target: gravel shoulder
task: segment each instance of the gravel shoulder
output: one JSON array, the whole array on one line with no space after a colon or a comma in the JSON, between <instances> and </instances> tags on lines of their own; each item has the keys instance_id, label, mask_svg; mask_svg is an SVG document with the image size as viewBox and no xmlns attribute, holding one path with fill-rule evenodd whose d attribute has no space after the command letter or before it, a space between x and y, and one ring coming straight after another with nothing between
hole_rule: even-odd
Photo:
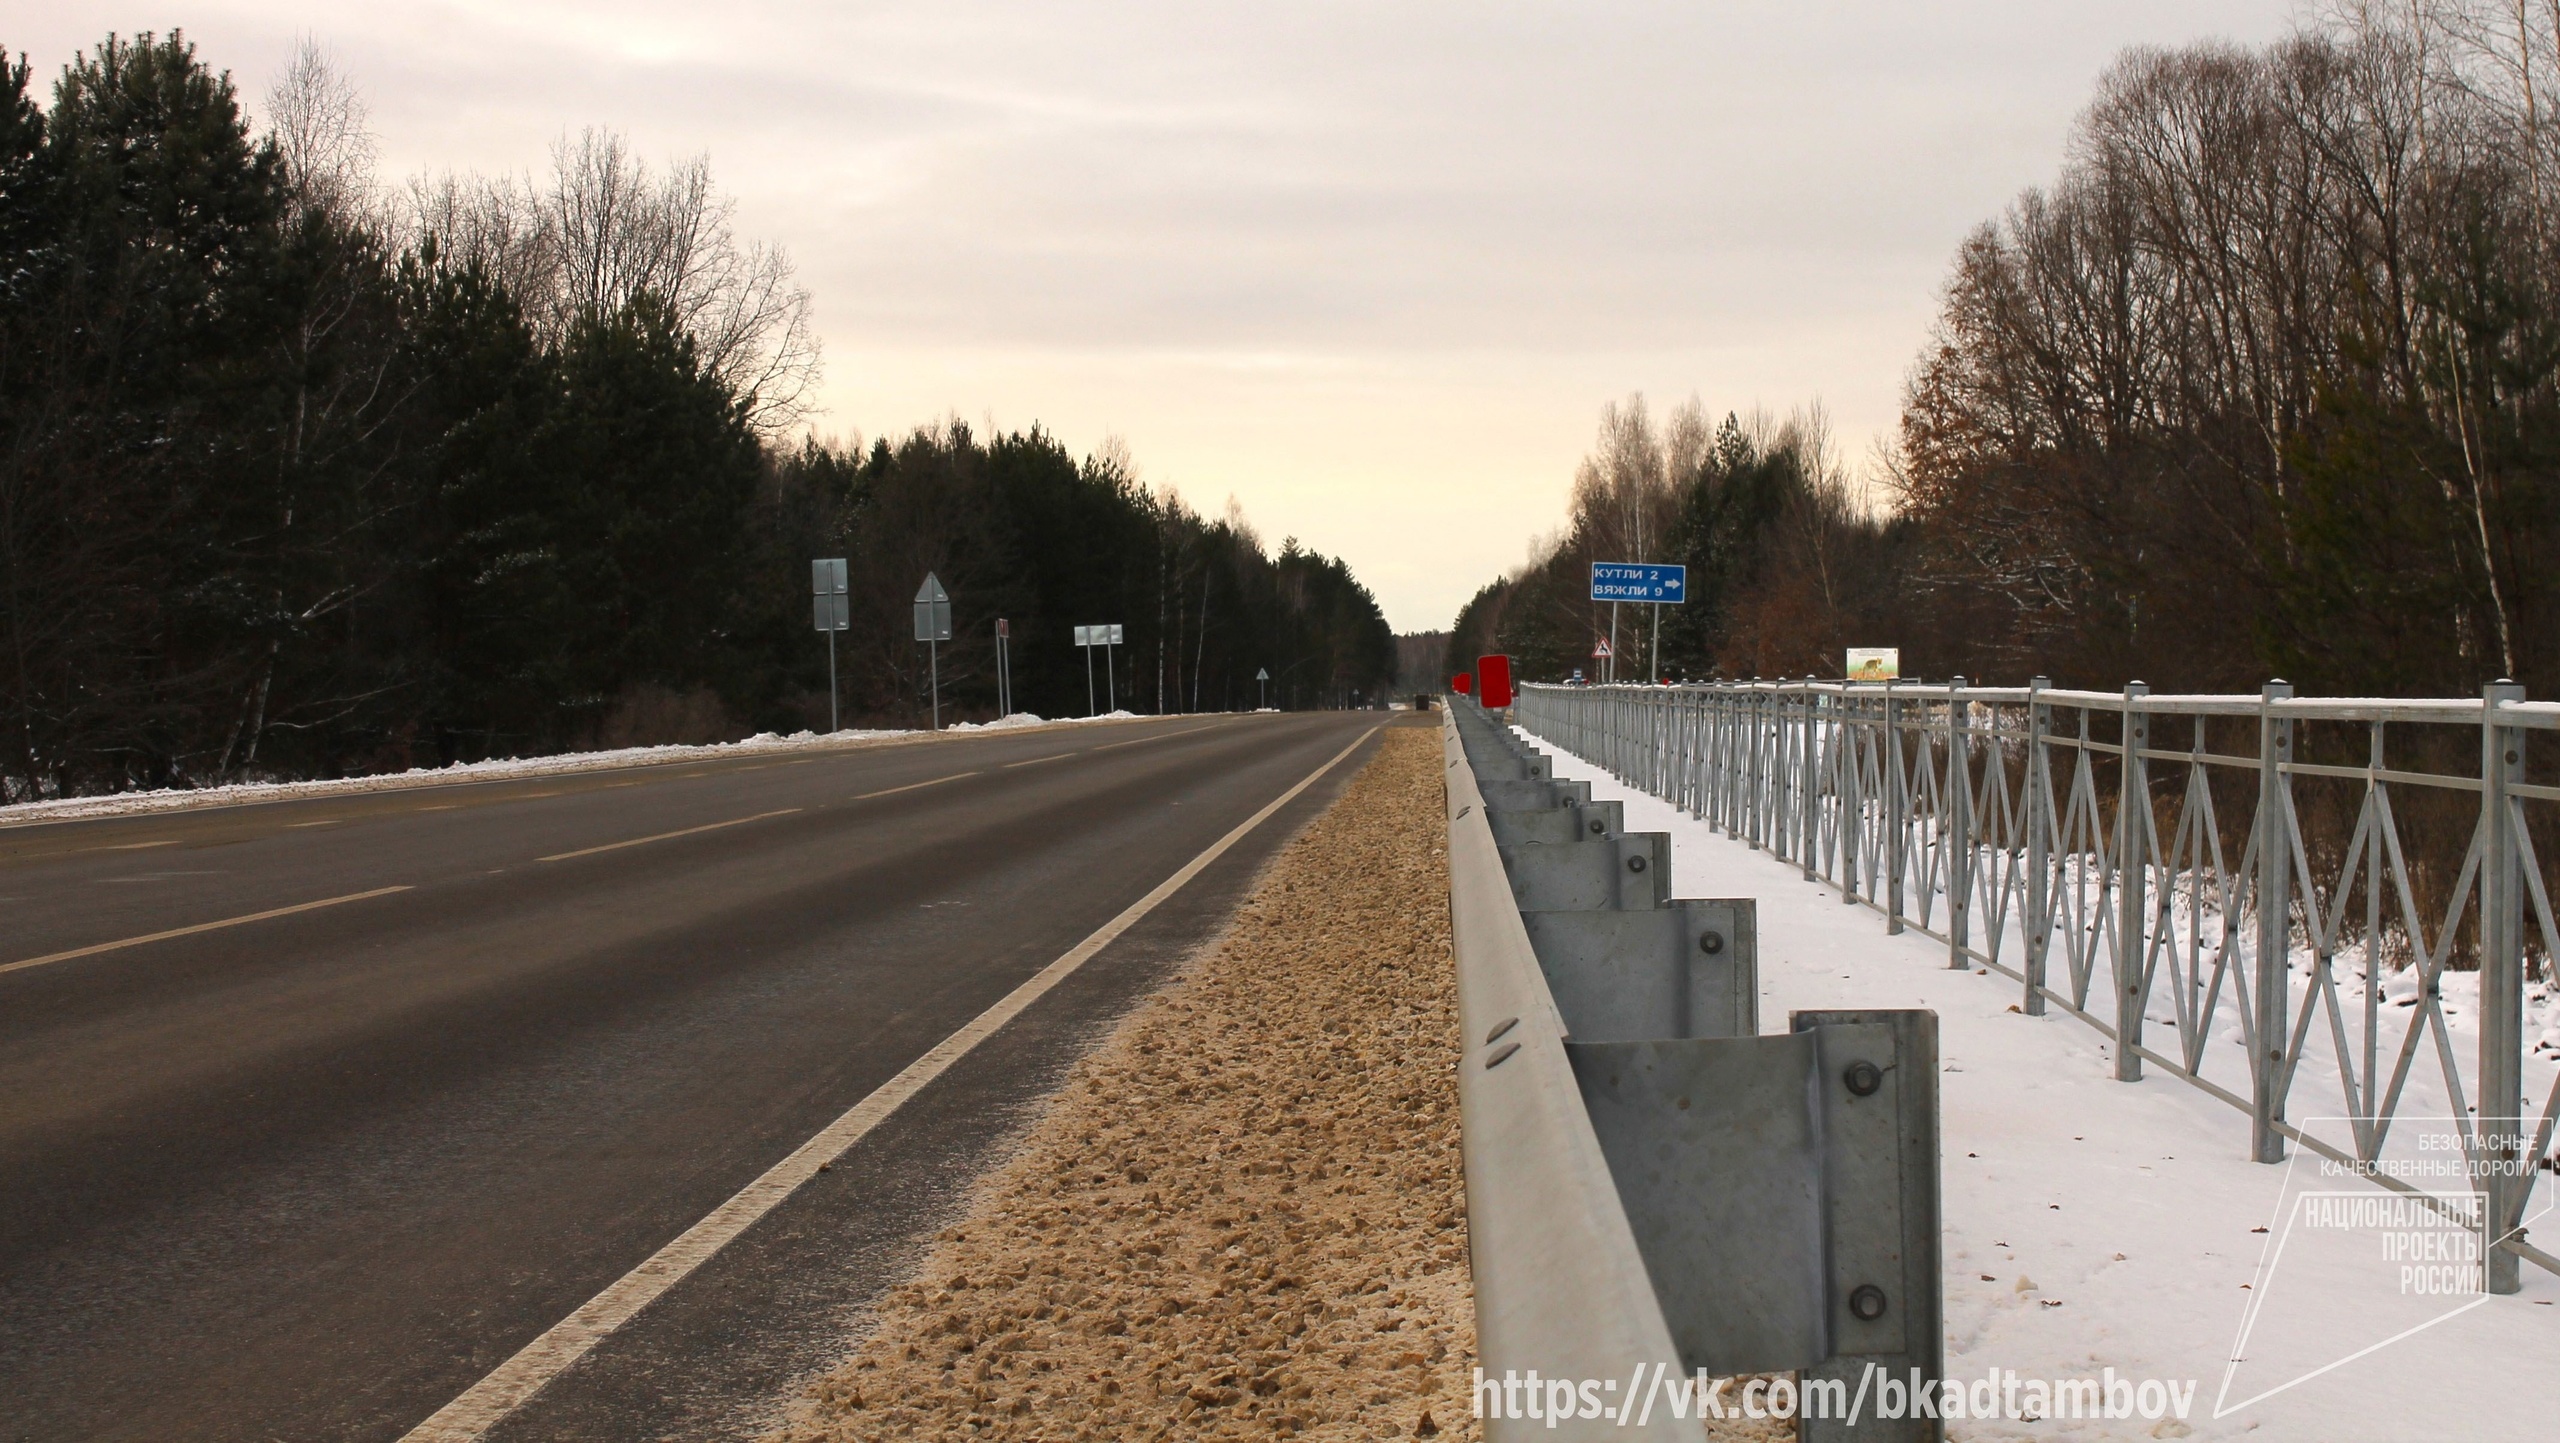
<instances>
[{"instance_id":1,"label":"gravel shoulder","mask_svg":"<svg viewBox=\"0 0 2560 1443\"><path fill-rule=\"evenodd\" d=\"M812 1384L795 1421L771 1437L793 1443L884 1438L1086 1439L1475 1437L1466 1388L1475 1353L1453 1068L1458 1056L1437 730L1396 726L1342 798L1275 859L1226 932L1080 1064L1015 1156L981 1182L962 1219L942 1232L911 1282L886 1294L842 1365Z\"/></svg>"}]
</instances>

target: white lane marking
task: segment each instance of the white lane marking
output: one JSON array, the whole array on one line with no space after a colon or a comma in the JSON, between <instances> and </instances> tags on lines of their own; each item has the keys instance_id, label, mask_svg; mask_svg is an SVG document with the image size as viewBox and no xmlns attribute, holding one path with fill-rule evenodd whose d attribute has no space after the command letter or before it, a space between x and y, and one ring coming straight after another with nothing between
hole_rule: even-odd
<instances>
[{"instance_id":1,"label":"white lane marking","mask_svg":"<svg viewBox=\"0 0 2560 1443\"><path fill-rule=\"evenodd\" d=\"M1009 769L1027 766L1084 754L1084 750L1078 750L1003 764L1001 769Z\"/></svg>"},{"instance_id":2,"label":"white lane marking","mask_svg":"<svg viewBox=\"0 0 2560 1443\"><path fill-rule=\"evenodd\" d=\"M0 965L1 974L132 947L246 924L411 890L409 885L397 885L325 899L93 945L21 960Z\"/></svg>"},{"instance_id":3,"label":"white lane marking","mask_svg":"<svg viewBox=\"0 0 2560 1443\"><path fill-rule=\"evenodd\" d=\"M1221 724L1213 723L1207 726L1193 727L1166 733L1162 733L1121 742L1107 744L1088 749L1092 751L1106 750L1171 738L1217 728Z\"/></svg>"},{"instance_id":4,"label":"white lane marking","mask_svg":"<svg viewBox=\"0 0 2560 1443\"><path fill-rule=\"evenodd\" d=\"M847 800L864 800L902 793L981 774L977 771L969 771L910 784L852 796Z\"/></svg>"},{"instance_id":5,"label":"white lane marking","mask_svg":"<svg viewBox=\"0 0 2560 1443\"><path fill-rule=\"evenodd\" d=\"M920 1057L686 1231L403 1436L399 1443L473 1443L625 1323L737 1237L949 1068L1044 995L1357 749L1380 729L1373 727L1093 933Z\"/></svg>"},{"instance_id":6,"label":"white lane marking","mask_svg":"<svg viewBox=\"0 0 2560 1443\"><path fill-rule=\"evenodd\" d=\"M540 857L537 861L552 862L576 858L725 828L798 812L802 808L792 807L734 819Z\"/></svg>"}]
</instances>

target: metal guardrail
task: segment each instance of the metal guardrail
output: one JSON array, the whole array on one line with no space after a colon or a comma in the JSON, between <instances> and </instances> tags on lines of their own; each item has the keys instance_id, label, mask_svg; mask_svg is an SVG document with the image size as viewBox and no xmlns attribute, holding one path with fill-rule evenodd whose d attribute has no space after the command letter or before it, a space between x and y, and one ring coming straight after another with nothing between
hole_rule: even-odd
<instances>
[{"instance_id":1,"label":"metal guardrail","mask_svg":"<svg viewBox=\"0 0 2560 1443\"><path fill-rule=\"evenodd\" d=\"M1452 920L1465 1051L1459 1077L1480 1360L1487 1375L1627 1381L1629 1415L1557 1418L1486 1416L1487 1437L1700 1438L1696 1411L1677 1418L1662 1399L1634 1415L1641 1380L1801 1370L1804 1396L1836 1387L1835 1402L1880 1370L1935 1381L1941 1374L1935 1016L1924 1012L1798 1013L1788 1034L1758 1036L1756 907L1751 901L1673 899L1667 836L1625 833L1617 804L1591 802L1587 783L1556 783L1546 763L1467 701L1455 700L1444 717ZM1844 1407L1798 1422L1804 1438L1937 1440L1935 1419L1876 1419L1871 1405L1853 1425Z\"/></svg>"},{"instance_id":2,"label":"metal guardrail","mask_svg":"<svg viewBox=\"0 0 2560 1443\"><path fill-rule=\"evenodd\" d=\"M2560 705L2524 701L2521 687L2499 682L2475 700L2307 699L2274 682L2256 696L2153 695L2137 682L2118 693L1970 686L1960 677L1947 684L1725 683L1670 688L1525 686L1514 712L1523 727L1883 913L1889 933L1913 928L1947 943L1949 966L1995 969L2021 984L2023 1012L2058 1008L2114 1041L2114 1076L2136 1081L2149 1063L2249 1114L2256 1160L2281 1161L2288 1140L2350 1166L2380 1160L2422 1051L2435 1065L2482 1204L2489 1290L2517 1292L2520 1259L2560 1273L2560 1260L2526 1242L2519 1220L2551 1152L2560 1082L2535 1114L2522 1095L2525 995L2534 942L2547 969L2560 939L2533 831L2560 828L2560 787L2525 780L2528 735L2560 727ZM2464 940L2481 973L2475 1087L2468 1087L2442 1009L2441 980ZM2343 1100L2344 1137L2323 1139L2287 1119L2300 1082L2313 1074ZM2246 1061L2217 1078L2211 1041L2236 1029ZM2175 1039L2163 1050L2149 1039L2152 1009L2165 1004ZM2477 741L2478 769L2443 770ZM2416 1191L2370 1166L2359 1169L2387 1188Z\"/></svg>"}]
</instances>

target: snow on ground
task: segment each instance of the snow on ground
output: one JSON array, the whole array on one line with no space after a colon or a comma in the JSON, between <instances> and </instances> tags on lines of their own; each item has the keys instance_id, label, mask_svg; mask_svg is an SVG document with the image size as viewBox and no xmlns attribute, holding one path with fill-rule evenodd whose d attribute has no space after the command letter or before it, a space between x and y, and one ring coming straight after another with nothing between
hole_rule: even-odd
<instances>
[{"instance_id":1,"label":"snow on ground","mask_svg":"<svg viewBox=\"0 0 2560 1443\"><path fill-rule=\"evenodd\" d=\"M924 730L846 730L823 734L804 731L788 735L765 733L727 744L650 746L498 760L321 781L256 782L199 788L175 788L0 805L0 826L184 809L311 796L377 791L454 782L496 780L710 759L753 753L845 748L929 736ZM1003 731L1137 719L1130 711L1118 710L1095 717L1048 719L1023 711L986 723L956 723L942 729L946 734Z\"/></svg>"},{"instance_id":2,"label":"snow on ground","mask_svg":"<svg viewBox=\"0 0 2560 1443\"><path fill-rule=\"evenodd\" d=\"M2546 1435L2560 1402L2560 1281L2528 1263L2520 1296L2434 1295L2426 1253L2467 1239L2425 1213L2323 1228L2339 1206L2392 1196L2360 1178L2325 1176L2315 1154L2272 1166L2250 1163L2247 1115L2170 1075L2116 1083L2105 1037L2068 1015L2024 1016L2017 983L1995 972L1948 969L1945 944L1916 932L1887 936L1882 916L1780 863L1534 737L1562 779L1590 780L1595 798L1622 800L1629 829L1671 834L1676 894L1758 898L1762 1030L1782 1032L1795 1009L1925 1007L1939 1013L1947 1376L1977 1382L1993 1367L2024 1377L2195 1380L2193 1405L2182 1422L1969 1420L1948 1425L1962 1443L2005 1438L2504 1439ZM2389 1155L2424 1159L2452 1137L2424 1114L2442 1111L2431 1046L2413 1078ZM2468 1074L2477 1053L2464 1024L2473 1010L2447 975L2457 1057ZM2321 1098L2307 1076L2294 1090L2295 1119L2343 1142L2345 1127L2312 1122ZM2537 1061L2526 1082L2537 1100L2550 1072ZM2548 1211L2555 1188L2546 1176L2531 1211ZM2176 1032L2163 1030L2153 1046L2172 1052Z\"/></svg>"}]
</instances>

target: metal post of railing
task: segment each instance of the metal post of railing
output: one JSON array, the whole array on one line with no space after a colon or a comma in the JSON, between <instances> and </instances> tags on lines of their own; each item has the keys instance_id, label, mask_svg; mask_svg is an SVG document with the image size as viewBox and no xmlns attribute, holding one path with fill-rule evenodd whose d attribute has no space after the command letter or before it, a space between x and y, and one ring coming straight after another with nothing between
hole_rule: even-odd
<instances>
[{"instance_id":1,"label":"metal post of railing","mask_svg":"<svg viewBox=\"0 0 2560 1443\"><path fill-rule=\"evenodd\" d=\"M1814 688L1812 677L1808 676L1803 689L1804 704L1803 751L1799 776L1797 851L1806 881L1818 880L1821 727L1820 698Z\"/></svg>"},{"instance_id":2,"label":"metal post of railing","mask_svg":"<svg viewBox=\"0 0 2560 1443\"><path fill-rule=\"evenodd\" d=\"M1655 764L1657 783L1655 794L1677 808L1679 796L1678 772L1676 766L1680 699L1677 692L1657 687L1655 692L1658 721L1657 757Z\"/></svg>"},{"instance_id":3,"label":"metal post of railing","mask_svg":"<svg viewBox=\"0 0 2560 1443\"><path fill-rule=\"evenodd\" d=\"M2024 931L2022 1012L2031 1016L2044 1016L2047 951L2052 928L2048 789L2051 781L2046 742L2051 710L2042 700L2042 693L2051 687L2050 677L2039 676L2031 679L2027 711L2028 734L2021 794L2023 799L2027 870L2022 926Z\"/></svg>"},{"instance_id":4,"label":"metal post of railing","mask_svg":"<svg viewBox=\"0 0 2560 1443\"><path fill-rule=\"evenodd\" d=\"M1845 691L1833 699L1830 727L1830 786L1841 798L1841 820L1833 840L1841 849L1841 902L1859 902L1859 888L1866 883L1866 770L1859 765L1859 714L1866 709L1866 701Z\"/></svg>"},{"instance_id":5,"label":"metal post of railing","mask_svg":"<svg viewBox=\"0 0 2560 1443\"><path fill-rule=\"evenodd\" d=\"M1757 711L1760 693L1754 687L1739 698L1736 721L1737 741L1742 749L1741 761L1736 773L1736 817L1742 838L1747 844L1756 846L1758 840L1756 816L1753 800L1757 783Z\"/></svg>"},{"instance_id":6,"label":"metal post of railing","mask_svg":"<svg viewBox=\"0 0 2560 1443\"><path fill-rule=\"evenodd\" d=\"M1797 816L1795 802L1803 727L1796 720L1795 711L1798 699L1789 694L1782 680L1772 686L1773 711L1770 842L1772 853L1783 860L1793 860Z\"/></svg>"},{"instance_id":7,"label":"metal post of railing","mask_svg":"<svg viewBox=\"0 0 2560 1443\"><path fill-rule=\"evenodd\" d=\"M2139 681L2126 684L2120 735L2123 748L2120 768L2116 857L2119 910L2115 953L2116 1021L2115 1077L2122 1081L2139 1081L2143 1073L2139 1054L2145 1019L2149 873L2147 849L2150 827L2147 763L2142 753L2147 744L2147 718L2140 703L2150 689Z\"/></svg>"},{"instance_id":8,"label":"metal post of railing","mask_svg":"<svg viewBox=\"0 0 2560 1443\"><path fill-rule=\"evenodd\" d=\"M1882 780L1885 789L1886 831L1884 839L1884 863L1887 873L1884 899L1888 935L1898 935L1904 930L1905 832L1908 808L1905 784L1903 741L1899 728L1900 717L1891 679L1884 683L1882 737L1888 748Z\"/></svg>"},{"instance_id":9,"label":"metal post of railing","mask_svg":"<svg viewBox=\"0 0 2560 1443\"><path fill-rule=\"evenodd\" d=\"M1788 740L1792 733L1786 712L1787 700L1774 681L1763 693L1765 758L1759 782L1760 830L1759 846L1774 857L1783 857L1785 829L1784 797Z\"/></svg>"},{"instance_id":10,"label":"metal post of railing","mask_svg":"<svg viewBox=\"0 0 2560 1443\"><path fill-rule=\"evenodd\" d=\"M1756 846L1760 843L1756 801L1759 771L1759 712L1761 692L1755 687L1742 694L1737 718L1737 741L1742 750L1741 765L1736 775L1737 794L1736 798L1737 816L1745 843Z\"/></svg>"},{"instance_id":11,"label":"metal post of railing","mask_svg":"<svg viewBox=\"0 0 2560 1443\"><path fill-rule=\"evenodd\" d=\"M1765 792L1764 849L1784 861L1788 855L1788 839L1792 824L1789 808L1791 761L1796 731L1783 682L1773 682L1768 691L1768 768L1763 780Z\"/></svg>"},{"instance_id":12,"label":"metal post of railing","mask_svg":"<svg viewBox=\"0 0 2560 1443\"><path fill-rule=\"evenodd\" d=\"M1698 758L1703 731L1702 722L1706 697L1701 692L1687 691L1682 695L1682 745L1680 767L1683 807L1695 819L1703 819L1704 810L1698 789L1700 780Z\"/></svg>"},{"instance_id":13,"label":"metal post of railing","mask_svg":"<svg viewBox=\"0 0 2560 1443\"><path fill-rule=\"evenodd\" d=\"M1673 794L1677 809L1695 818L1697 810L1695 805L1693 756L1696 708L1699 698L1695 693L1683 688L1671 693L1672 734L1673 738L1670 767Z\"/></svg>"},{"instance_id":14,"label":"metal post of railing","mask_svg":"<svg viewBox=\"0 0 2560 1443\"><path fill-rule=\"evenodd\" d=\"M2522 779L2526 731L2501 721L2500 707L2525 700L2524 688L2503 679L2484 688L2482 788L2483 850L2480 886L2479 1061L2478 1106L2483 1183L2482 1194L2487 1291L2499 1294L2516 1293L2521 1287L2518 1256L2503 1245L2517 1236L2527 1181L2521 1075L2524 883L2512 787Z\"/></svg>"},{"instance_id":15,"label":"metal post of railing","mask_svg":"<svg viewBox=\"0 0 2560 1443\"><path fill-rule=\"evenodd\" d=\"M1746 692L1728 691L1719 704L1717 783L1722 829L1727 836L1739 839L1745 834L1741 801L1747 768L1742 758L1741 745L1746 732Z\"/></svg>"},{"instance_id":16,"label":"metal post of railing","mask_svg":"<svg viewBox=\"0 0 2560 1443\"><path fill-rule=\"evenodd\" d=\"M1708 692L1693 691L1682 698L1684 725L1682 748L1679 752L1679 786L1690 801L1690 815L1699 821L1708 820L1708 798L1702 788L1705 783L1705 754L1708 750Z\"/></svg>"},{"instance_id":17,"label":"metal post of railing","mask_svg":"<svg viewBox=\"0 0 2560 1443\"><path fill-rule=\"evenodd\" d=\"M1744 769L1739 759L1739 748L1744 729L1743 714L1743 694L1728 690L1719 703L1717 757L1715 773L1722 830L1727 836L1739 838L1742 834L1740 799Z\"/></svg>"},{"instance_id":18,"label":"metal post of railing","mask_svg":"<svg viewBox=\"0 0 2560 1443\"><path fill-rule=\"evenodd\" d=\"M1763 848L1782 861L1788 857L1788 839L1792 824L1789 806L1792 753L1796 731L1790 709L1791 703L1781 683L1773 683L1768 693L1769 725L1769 754L1764 786L1766 791Z\"/></svg>"},{"instance_id":19,"label":"metal post of railing","mask_svg":"<svg viewBox=\"0 0 2560 1443\"><path fill-rule=\"evenodd\" d=\"M1947 724L1947 784L1942 800L1946 885L1949 902L1947 917L1950 969L1968 969L1970 907L1975 852L1971 811L1970 704L1963 696L1966 679L1959 674L1950 681Z\"/></svg>"},{"instance_id":20,"label":"metal post of railing","mask_svg":"<svg viewBox=\"0 0 2560 1443\"><path fill-rule=\"evenodd\" d=\"M2285 1156L2284 1120L2287 1077L2283 1059L2288 1035L2291 856L2290 829L2285 818L2293 722L2273 711L2272 703L2293 696L2292 685L2276 679L2262 687L2256 874L2257 944L2253 982L2254 1035L2249 1039L2252 1077L2252 1156L2261 1163L2281 1162Z\"/></svg>"}]
</instances>

